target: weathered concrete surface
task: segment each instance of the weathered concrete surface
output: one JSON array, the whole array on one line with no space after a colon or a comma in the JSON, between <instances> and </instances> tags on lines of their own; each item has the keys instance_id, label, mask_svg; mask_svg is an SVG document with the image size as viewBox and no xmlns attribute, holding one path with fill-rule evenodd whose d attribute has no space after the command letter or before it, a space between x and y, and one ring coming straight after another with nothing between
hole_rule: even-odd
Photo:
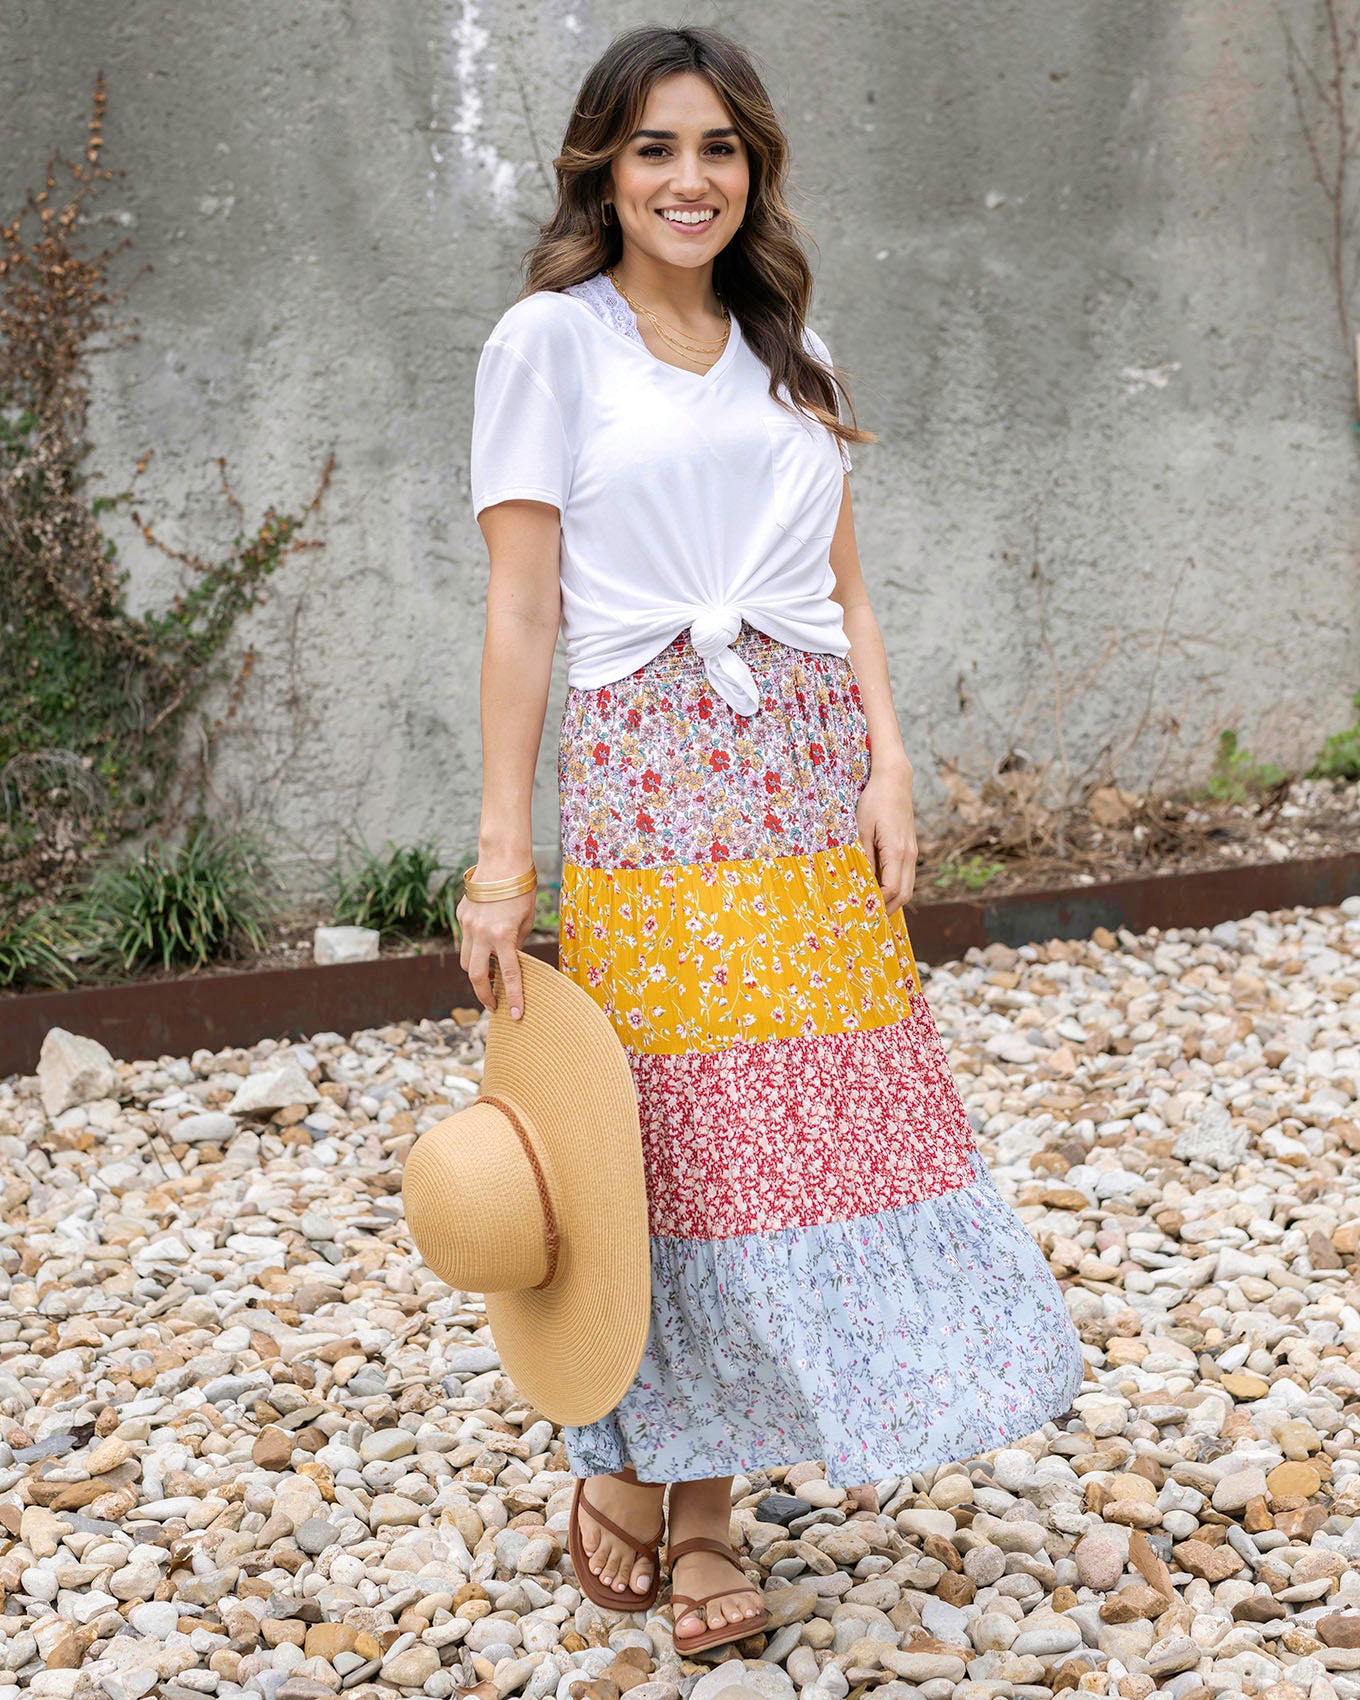
<instances>
[{"instance_id":1,"label":"weathered concrete surface","mask_svg":"<svg viewBox=\"0 0 1360 1700\"><path fill-rule=\"evenodd\" d=\"M817 239L816 322L852 379L858 418L882 439L859 450L853 484L862 556L886 638L923 813L940 802L932 753L1001 756L1012 737L1039 756L1054 749L1053 688L1031 569L1043 563L1048 635L1064 681L1063 732L1074 767L1151 717L1120 778L1201 769L1219 729L1232 725L1262 755L1296 761L1349 718L1360 643L1353 382L1337 327L1325 244L1329 214L1302 149L1270 0L1064 4L1059 0L862 3L768 5L733 21L763 62L792 139L799 208ZM10 214L54 147L77 151L96 68L108 74L107 162L128 172L104 199L136 240L124 263L142 339L97 364L96 462L115 489L150 447L144 507L172 544L208 551L232 536L213 460L222 453L249 515L305 502L328 452L339 457L315 552L295 557L245 629L260 661L218 772L221 805L266 826L294 883L314 883L343 828L471 848L478 807L477 678L485 552L468 505L467 453L473 369L482 336L516 291L516 265L550 206L551 163L580 74L615 31L653 16L639 5L405 0L376 9L320 0L294 5L1 0L0 213ZM545 866L555 856L555 730L565 674L560 653L540 764L535 826ZM140 600L161 598L174 579L168 563L113 521ZM1113 652L1084 692L1075 689L1113 640Z\"/></svg>"}]
</instances>

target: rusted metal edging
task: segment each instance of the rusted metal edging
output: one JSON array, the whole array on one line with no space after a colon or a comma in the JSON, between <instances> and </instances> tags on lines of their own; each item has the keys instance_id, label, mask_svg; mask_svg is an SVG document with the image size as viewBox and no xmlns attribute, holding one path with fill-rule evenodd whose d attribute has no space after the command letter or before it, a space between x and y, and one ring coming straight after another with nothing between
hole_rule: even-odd
<instances>
[{"instance_id":1,"label":"rusted metal edging","mask_svg":"<svg viewBox=\"0 0 1360 1700\"><path fill-rule=\"evenodd\" d=\"M1261 910L1331 906L1360 893L1360 850L1309 859L1149 876L1088 886L1074 885L984 899L932 903L906 912L914 951L924 961L956 959L970 947L1000 942L1012 946L1054 938L1090 937L1100 925L1113 932L1123 927L1136 934L1155 928L1211 926Z\"/></svg>"},{"instance_id":2,"label":"rusted metal edging","mask_svg":"<svg viewBox=\"0 0 1360 1700\"><path fill-rule=\"evenodd\" d=\"M453 950L342 964L248 971L31 994L0 1001L0 1074L34 1072L44 1034L55 1025L100 1041L118 1059L138 1059L190 1055L195 1050L250 1045L265 1037L299 1037L328 1030L345 1034L397 1020L445 1019L453 1008L476 1006L477 1000ZM525 951L556 964L556 940L530 941Z\"/></svg>"},{"instance_id":3,"label":"rusted metal edging","mask_svg":"<svg viewBox=\"0 0 1360 1700\"><path fill-rule=\"evenodd\" d=\"M452 951L330 966L261 970L0 998L0 1075L35 1071L43 1036L56 1025L98 1040L120 1059L141 1059L252 1044L264 1037L299 1037L322 1031L351 1032L400 1020L439 1019L478 1000ZM913 949L923 963L957 959L971 946L1090 936L1097 926L1140 933L1154 927L1206 927L1260 910L1334 905L1360 892L1360 851L1318 858L1016 893L989 900L936 902L907 910ZM548 938L525 947L546 961L556 963L556 942Z\"/></svg>"}]
</instances>

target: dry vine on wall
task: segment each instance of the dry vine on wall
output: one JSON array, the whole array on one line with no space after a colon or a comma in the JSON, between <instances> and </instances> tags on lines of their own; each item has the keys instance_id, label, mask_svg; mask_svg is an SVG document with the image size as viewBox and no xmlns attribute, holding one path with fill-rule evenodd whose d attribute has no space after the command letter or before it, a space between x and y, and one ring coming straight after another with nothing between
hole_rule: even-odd
<instances>
[{"instance_id":1,"label":"dry vine on wall","mask_svg":"<svg viewBox=\"0 0 1360 1700\"><path fill-rule=\"evenodd\" d=\"M1357 430L1360 426L1360 333L1354 332L1350 304L1354 283L1353 239L1356 210L1354 156L1360 143L1360 112L1357 108L1357 77L1360 73L1360 8L1342 6L1339 0L1320 0L1321 49L1319 66L1300 43L1282 8L1276 10L1286 49L1286 73L1313 174L1329 208L1327 248L1334 300L1346 360L1353 363L1357 395Z\"/></svg>"},{"instance_id":2,"label":"dry vine on wall","mask_svg":"<svg viewBox=\"0 0 1360 1700\"><path fill-rule=\"evenodd\" d=\"M129 239L86 253L84 231L99 222L91 207L101 185L123 174L101 164L106 95L102 72L97 80L85 149L79 160L51 160L42 186L0 230L0 898L11 911L42 901L111 845L154 828L161 838L200 815L216 735L236 712L255 657L248 648L232 668L226 656L239 619L263 598L267 581L292 552L321 545L299 535L329 487L335 457L327 459L310 502L296 514L269 508L252 529L218 459L221 487L239 529L226 557L213 561L167 545L133 506L134 490L92 495L83 465L92 448L87 433L90 357L134 341L127 324L111 317L128 292L111 287L110 266ZM122 507L143 539L181 565L183 586L168 607L135 616L126 608L126 574L100 521ZM226 686L225 708L215 720L204 709L205 694L218 683ZM151 456L141 456L132 480L142 477Z\"/></svg>"}]
</instances>

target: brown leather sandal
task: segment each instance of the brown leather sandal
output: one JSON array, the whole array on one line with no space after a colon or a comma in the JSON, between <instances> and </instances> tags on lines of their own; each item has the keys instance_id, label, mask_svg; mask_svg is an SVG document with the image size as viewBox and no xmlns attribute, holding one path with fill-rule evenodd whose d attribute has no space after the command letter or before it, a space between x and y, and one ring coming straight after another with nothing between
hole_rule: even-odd
<instances>
[{"instance_id":1,"label":"brown leather sandal","mask_svg":"<svg viewBox=\"0 0 1360 1700\"><path fill-rule=\"evenodd\" d=\"M652 1540L643 1542L602 1513L584 1497L585 1477L577 1477L569 1514L568 1548L579 1587L586 1597L601 1608L622 1611L646 1610L655 1602L660 1588L659 1547L665 1532L665 1514ZM584 1547L579 1526L578 1511L582 1505L594 1521L629 1547L635 1559L650 1555L652 1578L648 1592L640 1594L630 1589L617 1590L604 1582L589 1569L589 1555Z\"/></svg>"},{"instance_id":2,"label":"brown leather sandal","mask_svg":"<svg viewBox=\"0 0 1360 1700\"><path fill-rule=\"evenodd\" d=\"M745 1639L763 1631L769 1624L769 1612L763 1607L751 1617L709 1628L691 1638L675 1633L675 1626L689 1609L696 1609L702 1617L706 1603L724 1595L745 1591L760 1593L760 1587L749 1580L738 1556L729 1543L710 1537L697 1536L675 1543L667 1549L667 1563L672 1569L677 1558L698 1550L714 1552L726 1559L742 1573L743 1584L715 1590L703 1596L693 1597L671 1592L673 1643L676 1651L685 1656L711 1647Z\"/></svg>"}]
</instances>

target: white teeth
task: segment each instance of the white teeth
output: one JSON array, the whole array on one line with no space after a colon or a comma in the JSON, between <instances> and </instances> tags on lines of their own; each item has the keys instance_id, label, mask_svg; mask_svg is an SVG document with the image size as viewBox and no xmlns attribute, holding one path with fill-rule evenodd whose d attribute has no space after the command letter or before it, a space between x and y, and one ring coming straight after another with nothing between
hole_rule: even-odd
<instances>
[{"instance_id":1,"label":"white teeth","mask_svg":"<svg viewBox=\"0 0 1360 1700\"><path fill-rule=\"evenodd\" d=\"M687 224L697 224L709 222L715 215L711 211L697 212L675 212L662 210L661 216L671 222Z\"/></svg>"}]
</instances>

